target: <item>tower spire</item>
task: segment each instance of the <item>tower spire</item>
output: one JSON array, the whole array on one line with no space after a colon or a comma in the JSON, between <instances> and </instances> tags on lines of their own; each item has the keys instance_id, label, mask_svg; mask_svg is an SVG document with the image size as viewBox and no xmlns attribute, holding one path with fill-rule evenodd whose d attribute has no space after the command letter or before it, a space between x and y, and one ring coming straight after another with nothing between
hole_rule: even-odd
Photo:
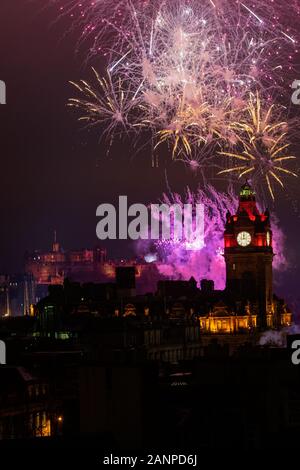
<instances>
[{"instance_id":1,"label":"tower spire","mask_svg":"<svg viewBox=\"0 0 300 470\"><path fill-rule=\"evenodd\" d=\"M52 251L56 253L60 251L60 246L58 242L57 241L57 232L55 228L54 233L54 241L52 247Z\"/></svg>"},{"instance_id":2,"label":"tower spire","mask_svg":"<svg viewBox=\"0 0 300 470\"><path fill-rule=\"evenodd\" d=\"M247 179L246 179L245 183L241 186L240 193L239 192L240 198L240 199L249 200L254 200L255 202L255 192L250 184Z\"/></svg>"},{"instance_id":3,"label":"tower spire","mask_svg":"<svg viewBox=\"0 0 300 470\"><path fill-rule=\"evenodd\" d=\"M239 201L238 214L247 213L250 218L252 218L258 215L259 213L258 209L256 205L256 195L254 190L247 180L246 181L241 187L239 194Z\"/></svg>"}]
</instances>

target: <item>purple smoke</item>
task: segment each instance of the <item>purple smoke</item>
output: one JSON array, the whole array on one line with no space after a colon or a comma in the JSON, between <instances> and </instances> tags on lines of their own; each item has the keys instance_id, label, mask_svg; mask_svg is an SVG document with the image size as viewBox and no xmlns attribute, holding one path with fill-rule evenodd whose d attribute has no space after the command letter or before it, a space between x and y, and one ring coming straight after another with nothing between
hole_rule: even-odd
<instances>
[{"instance_id":1,"label":"purple smoke","mask_svg":"<svg viewBox=\"0 0 300 470\"><path fill-rule=\"evenodd\" d=\"M204 190L199 188L194 194L188 187L184 197L176 193L167 194L163 194L161 202L169 205L178 204L182 206L188 203L196 205L203 203L205 210L205 245L202 249L192 251L186 249L184 241L162 240L157 242L151 247L149 243L143 242L139 244L139 251L146 254L150 253L154 253L159 261L156 264L161 275L170 279L177 279L188 280L192 276L198 281L201 279L210 279L214 280L216 289L224 289L226 280L225 262L223 256L223 250L224 244L223 237L226 214L228 210L232 214L236 213L238 205L238 198L231 189L228 193L218 192L213 186L207 186ZM273 266L275 271L278 270L282 271L287 268L287 262L284 251L284 242L285 238L282 231L279 227L277 218L271 216L272 224L274 250L275 254Z\"/></svg>"}]
</instances>

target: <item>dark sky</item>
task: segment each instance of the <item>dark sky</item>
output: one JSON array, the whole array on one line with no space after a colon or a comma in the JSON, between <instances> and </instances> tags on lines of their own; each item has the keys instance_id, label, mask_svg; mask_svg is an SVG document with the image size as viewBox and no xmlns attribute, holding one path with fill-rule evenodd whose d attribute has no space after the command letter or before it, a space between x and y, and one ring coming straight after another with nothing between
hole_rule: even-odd
<instances>
[{"instance_id":1,"label":"dark sky","mask_svg":"<svg viewBox=\"0 0 300 470\"><path fill-rule=\"evenodd\" d=\"M90 135L77 124L75 117L66 106L67 100L74 92L68 81L91 76L90 67L83 67L84 57L74 53L77 36L71 34L64 37L66 28L71 25L66 21L50 26L55 17L52 10L36 10L35 6L42 3L19 0L1 0L0 13L0 79L5 81L7 86L7 106L0 106L1 157L0 196L2 223L0 253L0 271L21 269L24 249L47 248L51 244L53 231L57 229L59 238L65 247L93 246L96 241L95 234L96 220L95 215L96 207L103 202L110 202L120 194L128 194L134 203L157 197L164 187L164 171L152 169L149 155L141 155L129 166L126 144L115 148L110 159L106 157L105 145L99 145L97 133Z\"/></svg>"},{"instance_id":2,"label":"dark sky","mask_svg":"<svg viewBox=\"0 0 300 470\"><path fill-rule=\"evenodd\" d=\"M75 55L76 32L64 35L71 24L65 19L51 26L55 16L52 9L41 11L36 7L44 2L33 0L0 0L0 80L6 81L8 105L0 107L0 141L1 157L0 190L1 227L0 236L0 272L13 272L22 270L24 251L38 248L45 249L49 247L55 228L65 249L95 245L96 207L103 202L115 202L118 195L127 194L131 202L146 202L157 200L166 189L165 173L163 165L158 169L152 169L149 151L145 150L132 160L125 144L115 146L110 158L106 157L105 144L98 144L97 134L81 130L72 113L66 106L67 99L74 93L67 81L90 77L90 65L102 66L97 62L84 66L84 50L80 55ZM298 290L300 269L300 221L298 211L300 196L299 181L292 183L288 193L283 193L271 210L275 210L287 237L287 251L291 264L291 269L281 276L279 290L292 298ZM173 190L179 190L188 184L192 187L197 186L197 179L180 165L168 168L168 178ZM110 248L111 255L118 256L124 251L124 246L115 243Z\"/></svg>"}]
</instances>

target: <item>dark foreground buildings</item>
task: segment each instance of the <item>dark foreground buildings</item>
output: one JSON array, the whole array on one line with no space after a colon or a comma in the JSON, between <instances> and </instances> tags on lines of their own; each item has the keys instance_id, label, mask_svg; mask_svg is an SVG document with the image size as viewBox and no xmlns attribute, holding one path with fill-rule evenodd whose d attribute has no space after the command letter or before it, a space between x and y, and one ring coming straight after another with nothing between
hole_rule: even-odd
<instances>
[{"instance_id":1,"label":"dark foreground buildings","mask_svg":"<svg viewBox=\"0 0 300 470\"><path fill-rule=\"evenodd\" d=\"M225 291L215 291L213 281L202 279L199 290L196 281L159 281L156 294L136 295L134 266L117 269L115 282L81 284L67 280L50 286L48 295L35 306L31 315L20 318L4 317L0 324L0 336L7 344L7 366L0 366L0 445L8 446L12 439L20 445L43 442L50 450L76 443L76 449L91 447L103 452L114 448L116 452L151 449L176 451L222 449L226 452L238 449L292 448L300 436L300 369L292 364L289 350L285 346L282 328L292 325L292 316L287 306L272 292L272 236L268 211L260 215L255 203L255 197L250 187L246 184L241 190L238 214L228 214L225 230L225 257L227 269L227 282ZM266 335L275 341L272 346L261 346Z\"/></svg>"}]
</instances>

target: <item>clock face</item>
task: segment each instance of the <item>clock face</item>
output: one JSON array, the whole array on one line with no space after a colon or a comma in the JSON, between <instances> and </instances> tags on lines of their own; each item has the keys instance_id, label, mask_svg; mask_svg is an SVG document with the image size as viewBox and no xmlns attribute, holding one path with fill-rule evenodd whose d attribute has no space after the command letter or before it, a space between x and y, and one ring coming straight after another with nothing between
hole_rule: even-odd
<instances>
[{"instance_id":1,"label":"clock face","mask_svg":"<svg viewBox=\"0 0 300 470\"><path fill-rule=\"evenodd\" d=\"M237 236L237 241L240 246L245 247L250 245L251 243L251 236L249 232L243 231L244 232L240 232Z\"/></svg>"}]
</instances>

